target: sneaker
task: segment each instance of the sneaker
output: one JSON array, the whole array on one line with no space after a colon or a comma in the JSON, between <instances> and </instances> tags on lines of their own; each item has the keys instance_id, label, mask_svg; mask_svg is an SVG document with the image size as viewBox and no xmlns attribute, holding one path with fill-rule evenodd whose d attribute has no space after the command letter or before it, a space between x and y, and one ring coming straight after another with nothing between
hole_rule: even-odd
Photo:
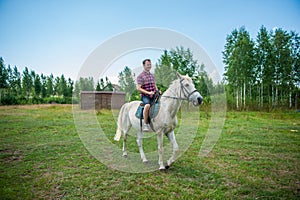
<instances>
[{"instance_id":1,"label":"sneaker","mask_svg":"<svg viewBox=\"0 0 300 200\"><path fill-rule=\"evenodd\" d=\"M149 124L144 124L143 131L144 132L149 132Z\"/></svg>"}]
</instances>

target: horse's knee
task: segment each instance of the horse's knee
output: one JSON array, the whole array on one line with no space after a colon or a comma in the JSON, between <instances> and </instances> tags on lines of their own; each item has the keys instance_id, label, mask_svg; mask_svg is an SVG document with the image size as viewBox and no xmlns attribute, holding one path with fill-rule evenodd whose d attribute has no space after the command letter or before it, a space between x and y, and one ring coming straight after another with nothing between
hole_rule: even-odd
<instances>
[{"instance_id":1,"label":"horse's knee","mask_svg":"<svg viewBox=\"0 0 300 200\"><path fill-rule=\"evenodd\" d=\"M177 147L178 148L174 148L174 153L177 154L179 153L179 148Z\"/></svg>"},{"instance_id":2,"label":"horse's knee","mask_svg":"<svg viewBox=\"0 0 300 200\"><path fill-rule=\"evenodd\" d=\"M137 141L138 147L141 147L142 145L142 140L140 139L135 140Z\"/></svg>"},{"instance_id":3,"label":"horse's knee","mask_svg":"<svg viewBox=\"0 0 300 200\"><path fill-rule=\"evenodd\" d=\"M158 147L158 153L161 154L163 153L163 148L160 144Z\"/></svg>"},{"instance_id":4,"label":"horse's knee","mask_svg":"<svg viewBox=\"0 0 300 200\"><path fill-rule=\"evenodd\" d=\"M127 140L127 133L124 133L123 141L126 142Z\"/></svg>"}]
</instances>

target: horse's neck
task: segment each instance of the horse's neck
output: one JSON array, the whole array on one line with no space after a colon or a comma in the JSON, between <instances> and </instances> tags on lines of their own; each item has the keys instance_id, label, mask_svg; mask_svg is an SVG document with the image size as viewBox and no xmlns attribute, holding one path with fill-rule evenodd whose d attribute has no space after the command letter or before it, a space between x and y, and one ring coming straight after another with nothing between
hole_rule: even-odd
<instances>
[{"instance_id":1,"label":"horse's neck","mask_svg":"<svg viewBox=\"0 0 300 200\"><path fill-rule=\"evenodd\" d=\"M180 91L179 86L177 86L176 82L172 84L171 85L167 90L166 90L162 96L161 101L163 101L165 105L165 109L169 112L172 118L175 117L181 105L180 95ZM165 96L167 97L162 97ZM172 97L174 98L171 98ZM179 99L176 99L177 98Z\"/></svg>"}]
</instances>

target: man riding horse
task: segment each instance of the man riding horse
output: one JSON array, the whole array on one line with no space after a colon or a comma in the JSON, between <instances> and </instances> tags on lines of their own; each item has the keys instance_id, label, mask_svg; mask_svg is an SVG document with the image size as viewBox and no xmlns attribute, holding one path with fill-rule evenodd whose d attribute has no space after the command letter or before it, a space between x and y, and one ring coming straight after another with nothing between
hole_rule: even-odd
<instances>
[{"instance_id":1,"label":"man riding horse","mask_svg":"<svg viewBox=\"0 0 300 200\"><path fill-rule=\"evenodd\" d=\"M149 127L148 118L149 114L150 104L153 100L155 92L159 91L155 83L155 79L154 75L150 72L152 65L151 66L151 61L150 59L146 59L142 62L143 64L144 69L143 71L137 78L137 90L140 91L141 95L141 99L144 105L144 112L143 110L144 121L143 130L144 132L148 132L149 131Z\"/></svg>"}]
</instances>

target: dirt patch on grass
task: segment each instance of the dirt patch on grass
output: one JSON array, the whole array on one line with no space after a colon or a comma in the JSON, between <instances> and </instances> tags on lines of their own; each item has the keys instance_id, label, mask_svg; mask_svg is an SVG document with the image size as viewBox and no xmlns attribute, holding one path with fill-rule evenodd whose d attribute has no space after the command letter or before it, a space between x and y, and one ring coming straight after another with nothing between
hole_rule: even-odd
<instances>
[{"instance_id":1,"label":"dirt patch on grass","mask_svg":"<svg viewBox=\"0 0 300 200\"><path fill-rule=\"evenodd\" d=\"M0 150L1 160L1 161L5 163L16 162L20 162L22 159L23 158L22 153L20 150L4 149L5 150Z\"/></svg>"}]
</instances>

